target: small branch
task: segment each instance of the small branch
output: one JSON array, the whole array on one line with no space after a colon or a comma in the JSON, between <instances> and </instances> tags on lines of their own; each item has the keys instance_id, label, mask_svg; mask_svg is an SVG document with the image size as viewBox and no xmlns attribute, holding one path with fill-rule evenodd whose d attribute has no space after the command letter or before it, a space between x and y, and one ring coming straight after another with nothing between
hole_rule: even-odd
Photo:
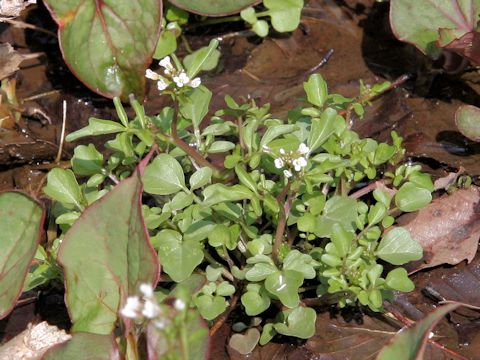
<instances>
[{"instance_id":1,"label":"small branch","mask_svg":"<svg viewBox=\"0 0 480 360\"><path fill-rule=\"evenodd\" d=\"M273 258L276 263L278 262L278 252L282 242L285 230L286 225L287 215L289 212L292 200L289 198L283 205L283 200L287 194L290 189L291 184L289 180L287 184L283 189L281 193L275 198L279 206L280 210L278 222L275 234L275 238L272 253Z\"/></svg>"},{"instance_id":2,"label":"small branch","mask_svg":"<svg viewBox=\"0 0 480 360\"><path fill-rule=\"evenodd\" d=\"M60 138L60 142L55 160L53 161L56 163L60 162L63 150L64 143L65 137L66 120L67 116L67 104L66 100L63 100L63 110L62 125Z\"/></svg>"},{"instance_id":3,"label":"small branch","mask_svg":"<svg viewBox=\"0 0 480 360\"><path fill-rule=\"evenodd\" d=\"M51 36L57 38L56 34L50 31L36 26L31 24L26 23L22 21L11 19L6 18L2 18L2 21L8 23L13 26L15 27L34 30L37 31L42 32Z\"/></svg>"},{"instance_id":4,"label":"small branch","mask_svg":"<svg viewBox=\"0 0 480 360\"><path fill-rule=\"evenodd\" d=\"M241 291L240 287L236 292L231 299L229 308L220 316L219 316L210 329L209 334L210 337L214 336L216 332L220 329L227 319L232 310L235 308L240 297Z\"/></svg>"},{"instance_id":5,"label":"small branch","mask_svg":"<svg viewBox=\"0 0 480 360\"><path fill-rule=\"evenodd\" d=\"M174 113L172 123L172 138L175 144L179 147L199 165L205 167L209 167L215 171L220 171L221 169L211 163L193 148L187 144L178 136L177 127L178 115L179 111L178 102L174 98Z\"/></svg>"}]
</instances>

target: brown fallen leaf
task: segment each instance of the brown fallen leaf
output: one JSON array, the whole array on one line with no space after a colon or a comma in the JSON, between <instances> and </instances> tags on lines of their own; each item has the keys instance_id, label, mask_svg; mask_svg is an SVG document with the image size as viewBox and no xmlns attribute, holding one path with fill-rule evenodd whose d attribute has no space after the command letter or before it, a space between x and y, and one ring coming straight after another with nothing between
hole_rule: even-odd
<instances>
[{"instance_id":1,"label":"brown fallen leaf","mask_svg":"<svg viewBox=\"0 0 480 360\"><path fill-rule=\"evenodd\" d=\"M25 60L34 58L38 57L41 53L22 54L13 49L13 47L8 43L0 44L0 81L12 75L19 70L19 65Z\"/></svg>"},{"instance_id":2,"label":"brown fallen leaf","mask_svg":"<svg viewBox=\"0 0 480 360\"><path fill-rule=\"evenodd\" d=\"M23 11L28 5L36 3L36 0L30 0L26 1L22 0L0 0L0 22L2 17L8 17L6 18L16 17L20 15L21 11Z\"/></svg>"},{"instance_id":3,"label":"brown fallen leaf","mask_svg":"<svg viewBox=\"0 0 480 360\"><path fill-rule=\"evenodd\" d=\"M470 262L474 258L477 251L480 234L480 190L473 186L468 189L461 189L450 195L435 200L430 204L416 213L407 214L399 218L398 224L409 230L413 238L420 243L425 254L421 260L407 264L407 270L414 272L424 268L433 267L442 264L448 264L455 265L466 259Z\"/></svg>"}]
</instances>

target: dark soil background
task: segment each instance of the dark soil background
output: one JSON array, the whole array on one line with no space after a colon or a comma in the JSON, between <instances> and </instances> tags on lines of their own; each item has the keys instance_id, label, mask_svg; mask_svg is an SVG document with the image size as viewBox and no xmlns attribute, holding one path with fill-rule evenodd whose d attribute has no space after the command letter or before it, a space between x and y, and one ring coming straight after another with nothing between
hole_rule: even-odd
<instances>
[{"instance_id":1,"label":"dark soil background","mask_svg":"<svg viewBox=\"0 0 480 360\"><path fill-rule=\"evenodd\" d=\"M193 49L206 45L212 37L220 37L222 55L219 67L202 79L215 95L211 109L223 106L223 98L227 93L235 98L254 98L259 104L270 103L273 114L280 117L297 105L303 94L303 83L310 74L317 71L328 81L330 91L353 97L357 94L360 80L368 84L395 79L407 73L411 80L375 100L363 119L355 119L354 128L363 135L386 141L394 129L404 138L408 158L421 164L436 180L458 170L476 178L480 173L480 145L463 137L455 127L454 114L459 105L467 103L480 106L480 74L472 69L455 74L455 64L451 65L448 73L442 70L441 63L433 64L412 46L397 41L391 33L388 20L388 2L377 3L373 0L310 0L305 6L300 27L291 34L273 34L263 41L237 23L207 27L193 26L186 31L186 38ZM39 58L24 62L16 76L19 100L54 91L49 95L21 104L25 114L19 123L0 130L0 190L18 189L38 197L48 169L57 165L53 163L59 149L62 118L62 101L67 101L67 133L85 126L90 116L116 120L112 102L91 92L69 73L61 57L56 38L38 31L24 30L0 23L0 43L9 42L22 53L43 52ZM212 339L212 359L373 359L388 339L403 326L400 317L417 320L435 308L440 300L460 300L480 307L480 257L476 256L470 264L463 262L454 266L446 265L424 270L413 275L417 289L411 293L398 295L389 311L398 314L397 319L353 309L340 312L328 307L319 308L316 336L304 342L287 338L278 339L264 347L258 347L248 356L242 356L226 346L235 313ZM28 322L44 320L67 330L69 323L61 292L50 287L25 294L11 315L0 322L0 338L5 341L25 329ZM470 310L458 310L442 321L433 338L463 357L456 357L432 345L428 346L425 359L480 359L480 313ZM55 25L41 2L27 12L23 20L49 30L56 31ZM156 88L152 85L145 103L148 114L154 114L162 108L165 100L158 97ZM478 240L480 225L480 212L474 211L462 229ZM62 159L68 161L76 144L67 143L63 150ZM451 214L445 213L432 228L434 232ZM323 58L333 50L333 54L327 63L318 70ZM180 57L186 53L182 46L179 50Z\"/></svg>"}]
</instances>

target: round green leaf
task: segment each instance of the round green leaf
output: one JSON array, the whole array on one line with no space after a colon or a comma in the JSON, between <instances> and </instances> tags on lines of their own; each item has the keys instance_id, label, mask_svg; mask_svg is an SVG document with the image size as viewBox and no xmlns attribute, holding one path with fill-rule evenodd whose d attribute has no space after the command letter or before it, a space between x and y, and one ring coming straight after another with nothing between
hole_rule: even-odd
<instances>
[{"instance_id":1,"label":"round green leaf","mask_svg":"<svg viewBox=\"0 0 480 360\"><path fill-rule=\"evenodd\" d=\"M182 167L176 159L170 155L166 154L159 154L146 168L143 178L144 188L146 192L158 195L169 195L177 192L184 188L185 188L185 179Z\"/></svg>"},{"instance_id":2,"label":"round green leaf","mask_svg":"<svg viewBox=\"0 0 480 360\"><path fill-rule=\"evenodd\" d=\"M288 336L292 336L304 339L307 339L313 336L315 332L316 313L314 309L306 307L297 307L297 308L283 312L286 316L286 322L274 324L274 327L277 332Z\"/></svg>"},{"instance_id":3,"label":"round green leaf","mask_svg":"<svg viewBox=\"0 0 480 360\"><path fill-rule=\"evenodd\" d=\"M408 183L403 184L395 195L395 203L397 207L401 210L405 212L412 212L420 209L430 203L432 199L431 192L427 189L419 187L414 184L410 182L406 182Z\"/></svg>"},{"instance_id":4,"label":"round green leaf","mask_svg":"<svg viewBox=\"0 0 480 360\"><path fill-rule=\"evenodd\" d=\"M396 268L388 273L386 280L386 284L392 289L404 292L409 292L414 290L415 286L413 282L409 279L407 271L403 268Z\"/></svg>"},{"instance_id":5,"label":"round green leaf","mask_svg":"<svg viewBox=\"0 0 480 360\"><path fill-rule=\"evenodd\" d=\"M297 306L299 302L299 298L298 289L302 285L304 280L303 275L299 272L291 270L285 270L281 272L279 271L272 274L268 275L265 281L265 287L267 291L279 298L282 304L290 308L293 308Z\"/></svg>"},{"instance_id":6,"label":"round green leaf","mask_svg":"<svg viewBox=\"0 0 480 360\"><path fill-rule=\"evenodd\" d=\"M419 243L412 239L408 230L400 227L396 227L387 233L380 242L377 248L376 254L383 260L395 265L401 265L414 260L418 260L422 258L423 250Z\"/></svg>"},{"instance_id":7,"label":"round green leaf","mask_svg":"<svg viewBox=\"0 0 480 360\"><path fill-rule=\"evenodd\" d=\"M480 141L480 109L472 105L463 105L456 110L455 116L455 120L457 127L462 134L466 137L474 141Z\"/></svg>"}]
</instances>

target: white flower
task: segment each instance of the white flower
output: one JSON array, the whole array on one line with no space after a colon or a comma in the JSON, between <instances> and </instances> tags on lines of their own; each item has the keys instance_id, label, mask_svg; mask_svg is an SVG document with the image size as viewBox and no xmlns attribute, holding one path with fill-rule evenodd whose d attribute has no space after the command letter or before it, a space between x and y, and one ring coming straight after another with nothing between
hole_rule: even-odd
<instances>
[{"instance_id":1,"label":"white flower","mask_svg":"<svg viewBox=\"0 0 480 360\"><path fill-rule=\"evenodd\" d=\"M143 297L149 298L153 297L153 289L151 285L147 283L142 283L139 287L140 292L145 296Z\"/></svg>"},{"instance_id":2,"label":"white flower","mask_svg":"<svg viewBox=\"0 0 480 360\"><path fill-rule=\"evenodd\" d=\"M297 172L302 170L302 168L307 166L307 162L305 158L303 157L298 157L300 158L294 159L292 163L294 167Z\"/></svg>"},{"instance_id":3,"label":"white flower","mask_svg":"<svg viewBox=\"0 0 480 360\"><path fill-rule=\"evenodd\" d=\"M153 80L158 80L160 76L155 72L149 69L146 69L145 76L147 78Z\"/></svg>"},{"instance_id":4,"label":"white flower","mask_svg":"<svg viewBox=\"0 0 480 360\"><path fill-rule=\"evenodd\" d=\"M157 81L157 87L159 91L162 91L169 87L169 82L167 82L167 80L162 77Z\"/></svg>"},{"instance_id":5,"label":"white flower","mask_svg":"<svg viewBox=\"0 0 480 360\"><path fill-rule=\"evenodd\" d=\"M156 302L149 300L151 299L146 299L142 313L145 317L149 319L153 319L159 316L160 314L160 308Z\"/></svg>"},{"instance_id":6,"label":"white flower","mask_svg":"<svg viewBox=\"0 0 480 360\"><path fill-rule=\"evenodd\" d=\"M156 320L152 322L157 329L161 330L165 329L167 325L167 323L163 320Z\"/></svg>"},{"instance_id":7,"label":"white flower","mask_svg":"<svg viewBox=\"0 0 480 360\"><path fill-rule=\"evenodd\" d=\"M274 164L277 169L279 169L283 167L284 166L284 162L282 158L277 158L274 160Z\"/></svg>"},{"instance_id":8,"label":"white flower","mask_svg":"<svg viewBox=\"0 0 480 360\"><path fill-rule=\"evenodd\" d=\"M266 145L264 145L266 144L262 145L262 148L264 152L270 152L270 148Z\"/></svg>"},{"instance_id":9,"label":"white flower","mask_svg":"<svg viewBox=\"0 0 480 360\"><path fill-rule=\"evenodd\" d=\"M171 60L169 56L166 56L166 57L159 61L159 65L165 69L164 72L164 73L168 75L174 72L175 70L171 62Z\"/></svg>"},{"instance_id":10,"label":"white flower","mask_svg":"<svg viewBox=\"0 0 480 360\"><path fill-rule=\"evenodd\" d=\"M198 77L195 78L191 80L189 85L193 88L195 88L199 86L200 86L201 82L201 79Z\"/></svg>"},{"instance_id":11,"label":"white flower","mask_svg":"<svg viewBox=\"0 0 480 360\"><path fill-rule=\"evenodd\" d=\"M178 298L174 301L174 308L179 311L181 311L185 309L186 307L186 305L184 301Z\"/></svg>"},{"instance_id":12,"label":"white flower","mask_svg":"<svg viewBox=\"0 0 480 360\"><path fill-rule=\"evenodd\" d=\"M121 315L128 318L132 318L133 319L138 317L140 312L142 308L142 304L137 296L132 296L134 297L128 297L125 305L121 311Z\"/></svg>"},{"instance_id":13,"label":"white flower","mask_svg":"<svg viewBox=\"0 0 480 360\"><path fill-rule=\"evenodd\" d=\"M292 172L288 170L284 170L283 173L286 178L289 178L293 176Z\"/></svg>"},{"instance_id":14,"label":"white flower","mask_svg":"<svg viewBox=\"0 0 480 360\"><path fill-rule=\"evenodd\" d=\"M279 151L281 155L285 155L285 150L282 148L281 147Z\"/></svg>"},{"instance_id":15,"label":"white flower","mask_svg":"<svg viewBox=\"0 0 480 360\"><path fill-rule=\"evenodd\" d=\"M173 77L173 80L179 88L183 87L184 85L188 85L190 81L190 79L184 71L181 71L179 75Z\"/></svg>"},{"instance_id":16,"label":"white flower","mask_svg":"<svg viewBox=\"0 0 480 360\"><path fill-rule=\"evenodd\" d=\"M309 147L308 147L303 143L302 143L299 145L298 152L303 155L307 154L310 150Z\"/></svg>"}]
</instances>

